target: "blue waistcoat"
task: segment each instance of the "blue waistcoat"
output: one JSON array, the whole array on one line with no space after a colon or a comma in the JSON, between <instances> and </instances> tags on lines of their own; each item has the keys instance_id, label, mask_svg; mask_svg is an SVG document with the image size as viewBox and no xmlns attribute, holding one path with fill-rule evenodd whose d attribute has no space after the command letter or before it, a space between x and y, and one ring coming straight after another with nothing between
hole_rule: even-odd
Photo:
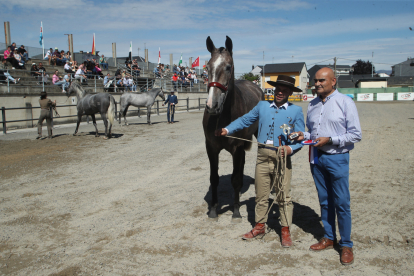
<instances>
[{"instance_id":1,"label":"blue waistcoat","mask_svg":"<svg viewBox=\"0 0 414 276\"><path fill-rule=\"evenodd\" d=\"M168 96L165 102L164 103L164 104L168 102L171 103L178 104L178 99L176 95L168 95Z\"/></svg>"},{"instance_id":2,"label":"blue waistcoat","mask_svg":"<svg viewBox=\"0 0 414 276\"><path fill-rule=\"evenodd\" d=\"M283 124L294 124L294 129L290 132L302 131L303 133L305 129L303 112L301 107L288 103L287 109L282 108L278 109L275 107L270 107L270 103L266 101L260 101L250 112L232 122L232 123L225 128L229 131L228 135L231 135L236 132L251 125L259 119L257 142L265 144L267 140L273 140L273 146L279 146L278 136L281 136L282 145L287 145L291 147L293 151L293 154L300 150L302 146L300 142L288 140L280 127Z\"/></svg>"}]
</instances>

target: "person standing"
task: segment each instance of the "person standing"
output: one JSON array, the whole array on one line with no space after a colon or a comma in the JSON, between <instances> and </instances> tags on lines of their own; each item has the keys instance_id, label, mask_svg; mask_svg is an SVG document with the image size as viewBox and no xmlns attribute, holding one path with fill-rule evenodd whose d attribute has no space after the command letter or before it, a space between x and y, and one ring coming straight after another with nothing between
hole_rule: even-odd
<instances>
[{"instance_id":1,"label":"person standing","mask_svg":"<svg viewBox=\"0 0 414 276\"><path fill-rule=\"evenodd\" d=\"M312 157L310 167L317 191L321 210L321 218L324 228L324 237L317 243L310 246L310 250L317 251L333 248L336 242L335 215L337 219L341 239L339 243L341 250L340 260L343 265L351 265L354 260L351 237L351 217L349 183L349 151L354 148L354 143L359 142L362 137L360 124L356 106L352 99L335 89L336 79L332 69L326 67L319 70L315 75L315 89L318 96L309 103L306 124L309 132L297 132L298 136L295 140L300 141L310 139L318 142L311 149L313 155L318 159Z\"/></svg>"},{"instance_id":2,"label":"person standing","mask_svg":"<svg viewBox=\"0 0 414 276\"><path fill-rule=\"evenodd\" d=\"M167 112L167 119L169 124L173 124L174 122L175 105L178 104L178 99L176 95L174 95L174 91L171 91L171 92L170 96L169 94L166 100L162 105L163 106L167 103L168 103Z\"/></svg>"},{"instance_id":3,"label":"person standing","mask_svg":"<svg viewBox=\"0 0 414 276\"><path fill-rule=\"evenodd\" d=\"M52 102L51 100L47 98L47 94L44 90L42 93L41 91L39 103L41 108L41 111L40 116L38 122L38 137L35 139L39 139L42 138L42 124L45 118L47 123L48 137L50 139L52 138L51 111L51 106L55 107L56 105L56 100Z\"/></svg>"},{"instance_id":4,"label":"person standing","mask_svg":"<svg viewBox=\"0 0 414 276\"><path fill-rule=\"evenodd\" d=\"M243 240L250 240L254 238L263 236L265 234L268 210L268 201L272 186L276 179L283 172L274 170L284 163L281 163L286 155L286 165L284 178L280 188L277 184L274 188L276 191L279 208L281 229L281 246L287 248L293 245L290 234L290 227L292 223L293 211L293 206L291 194L291 183L292 167L291 156L300 150L302 147L301 143L295 141L291 142L281 128L282 125L294 126L294 130L304 131L304 119L302 108L288 102L289 97L294 91L301 92L302 90L295 87L295 79L284 75L279 75L276 82L272 81L266 82L276 88L275 98L273 102L261 101L248 113L234 121L225 128L216 130L216 136L230 135L244 128L248 127L258 121L258 133L257 140L260 144L258 147L255 176L256 203L255 212L255 219L256 225L252 230L243 235ZM279 143L278 136L282 137Z\"/></svg>"}]
</instances>

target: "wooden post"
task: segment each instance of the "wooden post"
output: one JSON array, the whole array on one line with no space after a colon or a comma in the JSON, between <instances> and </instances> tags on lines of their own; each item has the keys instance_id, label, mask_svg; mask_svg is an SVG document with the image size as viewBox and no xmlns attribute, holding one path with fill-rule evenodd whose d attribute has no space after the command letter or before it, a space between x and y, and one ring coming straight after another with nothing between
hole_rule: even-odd
<instances>
[{"instance_id":1,"label":"wooden post","mask_svg":"<svg viewBox=\"0 0 414 276\"><path fill-rule=\"evenodd\" d=\"M7 133L6 128L6 120L5 107L0 108L2 109L2 117L3 133L5 134Z\"/></svg>"}]
</instances>

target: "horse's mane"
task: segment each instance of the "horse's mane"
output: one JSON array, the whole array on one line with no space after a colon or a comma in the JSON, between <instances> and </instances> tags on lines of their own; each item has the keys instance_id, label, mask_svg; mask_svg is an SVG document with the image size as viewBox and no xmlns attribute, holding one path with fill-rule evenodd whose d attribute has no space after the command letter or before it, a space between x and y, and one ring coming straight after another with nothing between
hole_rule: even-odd
<instances>
[{"instance_id":1,"label":"horse's mane","mask_svg":"<svg viewBox=\"0 0 414 276\"><path fill-rule=\"evenodd\" d=\"M71 89L75 90L76 93L76 95L79 90L82 96L83 97L86 93L83 87L77 82L75 81L71 83L70 89L73 90ZM70 92L72 91L70 91L69 94L71 94Z\"/></svg>"}]
</instances>

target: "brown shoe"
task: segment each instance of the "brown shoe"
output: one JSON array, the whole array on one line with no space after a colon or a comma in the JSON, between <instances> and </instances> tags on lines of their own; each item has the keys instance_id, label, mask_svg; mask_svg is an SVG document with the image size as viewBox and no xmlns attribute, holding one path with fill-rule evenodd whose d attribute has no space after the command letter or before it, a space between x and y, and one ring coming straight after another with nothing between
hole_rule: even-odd
<instances>
[{"instance_id":1,"label":"brown shoe","mask_svg":"<svg viewBox=\"0 0 414 276\"><path fill-rule=\"evenodd\" d=\"M281 243L282 247L287 248L291 247L292 246L292 242L290 234L289 227L282 227L281 234Z\"/></svg>"},{"instance_id":2,"label":"brown shoe","mask_svg":"<svg viewBox=\"0 0 414 276\"><path fill-rule=\"evenodd\" d=\"M345 246L341 248L341 255L340 260L342 265L349 265L353 264L354 260L353 251L353 249L349 247L345 247Z\"/></svg>"},{"instance_id":3,"label":"brown shoe","mask_svg":"<svg viewBox=\"0 0 414 276\"><path fill-rule=\"evenodd\" d=\"M319 240L319 242L310 246L310 250L313 251L321 251L327 249L333 249L334 243L335 242L327 238L323 237L323 238Z\"/></svg>"},{"instance_id":4,"label":"brown shoe","mask_svg":"<svg viewBox=\"0 0 414 276\"><path fill-rule=\"evenodd\" d=\"M253 229L249 232L243 235L242 238L243 240L247 240L255 238L260 238L264 236L265 232L265 224L263 223L257 223Z\"/></svg>"}]
</instances>

